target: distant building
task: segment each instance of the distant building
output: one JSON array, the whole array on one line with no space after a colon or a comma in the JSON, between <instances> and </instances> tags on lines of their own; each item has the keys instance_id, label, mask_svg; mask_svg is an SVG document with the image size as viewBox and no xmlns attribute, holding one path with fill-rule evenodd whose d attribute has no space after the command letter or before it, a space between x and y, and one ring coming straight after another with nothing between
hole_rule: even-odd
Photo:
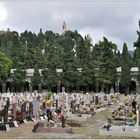
<instances>
[{"instance_id":1,"label":"distant building","mask_svg":"<svg viewBox=\"0 0 140 140\"><path fill-rule=\"evenodd\" d=\"M67 31L67 27L65 21L64 21L62 25L62 33L65 33Z\"/></svg>"},{"instance_id":2,"label":"distant building","mask_svg":"<svg viewBox=\"0 0 140 140\"><path fill-rule=\"evenodd\" d=\"M138 74L139 71L138 67L132 67L130 71L131 71L131 82L130 91L133 92L133 91L135 92L139 92L139 87L140 83L139 85ZM24 86L22 87L26 87L22 90L24 91L28 91L32 92L33 89L32 84L32 78L34 74L34 69L26 69L26 76L25 80L26 82ZM120 83L121 79L121 74L122 70L121 67L117 67L119 68L116 68L116 80L113 87L114 87L115 92L121 92L121 87ZM1 91L4 92L8 90L9 88L11 92L12 90L13 92L13 86L12 82L13 82L12 78L10 78L8 78L6 82L1 85L0 84L1 88ZM92 86L95 86L95 89L94 89L96 93L100 92L101 90L101 86L99 82L100 81L96 81L95 85ZM13 72L17 69L11 69L10 74L11 77L15 73ZM37 85L40 90L40 92L42 88L41 83L38 85ZM40 76L42 76L42 70L44 69L39 69ZM57 72L60 73L58 70L61 70L61 72L64 72L60 69L57 69ZM95 69L99 70L98 68Z\"/></svg>"}]
</instances>

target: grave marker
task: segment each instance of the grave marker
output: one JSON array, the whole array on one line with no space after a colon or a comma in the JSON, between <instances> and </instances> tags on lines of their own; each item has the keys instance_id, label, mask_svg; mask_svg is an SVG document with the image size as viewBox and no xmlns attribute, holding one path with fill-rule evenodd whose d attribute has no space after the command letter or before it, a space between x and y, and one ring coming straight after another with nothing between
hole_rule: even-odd
<instances>
[{"instance_id":1,"label":"grave marker","mask_svg":"<svg viewBox=\"0 0 140 140\"><path fill-rule=\"evenodd\" d=\"M9 124L6 124L5 127L7 132L9 132L11 130Z\"/></svg>"},{"instance_id":2,"label":"grave marker","mask_svg":"<svg viewBox=\"0 0 140 140\"><path fill-rule=\"evenodd\" d=\"M18 125L17 121L15 121L13 122L15 127L18 127Z\"/></svg>"},{"instance_id":3,"label":"grave marker","mask_svg":"<svg viewBox=\"0 0 140 140\"><path fill-rule=\"evenodd\" d=\"M26 119L23 120L23 121L26 125L28 123Z\"/></svg>"}]
</instances>

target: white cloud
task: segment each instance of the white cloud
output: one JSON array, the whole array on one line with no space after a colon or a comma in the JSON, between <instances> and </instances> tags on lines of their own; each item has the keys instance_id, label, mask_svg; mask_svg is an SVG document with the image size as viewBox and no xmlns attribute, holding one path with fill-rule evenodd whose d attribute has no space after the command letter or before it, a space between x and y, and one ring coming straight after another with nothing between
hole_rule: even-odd
<instances>
[{"instance_id":1,"label":"white cloud","mask_svg":"<svg viewBox=\"0 0 140 140\"><path fill-rule=\"evenodd\" d=\"M41 27L43 31L50 30L61 33L62 29L62 25L63 21L66 21L67 26L69 30L76 30L83 35L90 34L93 40L93 43L98 42L103 36L108 37L108 39L117 44L120 50L124 41L128 44L129 49L133 50L133 43L137 38L136 30L138 29L138 20L140 17L139 11L140 7L140 2L103 2L103 0L100 0L100 2L91 2L93 1L85 2L87 1L73 2L68 1L66 2L61 1L59 2L54 2L48 1L37 2L33 2L9 2L3 3L6 8L8 13L8 17L6 21L0 24L0 29L7 29L9 26L13 30L23 31L27 29L33 31L38 32Z\"/></svg>"}]
</instances>

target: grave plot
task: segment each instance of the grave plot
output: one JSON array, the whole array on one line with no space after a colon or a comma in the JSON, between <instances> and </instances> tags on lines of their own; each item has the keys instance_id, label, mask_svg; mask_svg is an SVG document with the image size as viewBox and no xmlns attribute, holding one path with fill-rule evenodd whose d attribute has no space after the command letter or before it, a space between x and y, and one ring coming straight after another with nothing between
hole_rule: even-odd
<instances>
[{"instance_id":1,"label":"grave plot","mask_svg":"<svg viewBox=\"0 0 140 140\"><path fill-rule=\"evenodd\" d=\"M0 130L5 131L10 131L10 127L8 123L9 120L8 119L9 115L8 117L8 113L10 102L8 98L7 101L4 97L3 100L1 98L0 103L0 109L1 107L0 113L0 117L1 121L0 126Z\"/></svg>"},{"instance_id":2,"label":"grave plot","mask_svg":"<svg viewBox=\"0 0 140 140\"><path fill-rule=\"evenodd\" d=\"M111 111L112 115L111 113L110 121L109 119L105 125L104 123L104 125L100 131L100 134L103 135L121 136L136 137L140 137L140 131L139 133L140 125L139 127L140 122L139 113L140 111L139 106L139 102L136 102L133 96L131 95L124 96L122 95L121 94L120 98L116 104L116 106Z\"/></svg>"},{"instance_id":3,"label":"grave plot","mask_svg":"<svg viewBox=\"0 0 140 140\"><path fill-rule=\"evenodd\" d=\"M36 119L33 120L35 123L34 127L32 131L35 132L39 132L62 133L71 133L72 131L71 127L66 124L66 119L63 113L62 115L62 113L64 110L63 111L61 107L59 110L58 105L58 101L57 99L52 96L54 95L49 94L49 97L44 97L44 98L42 102L40 102L41 104L32 105L36 108L33 109L34 113L33 112L34 116L39 116L34 118ZM38 110L41 114L41 118L40 115L39 113L38 115Z\"/></svg>"}]
</instances>

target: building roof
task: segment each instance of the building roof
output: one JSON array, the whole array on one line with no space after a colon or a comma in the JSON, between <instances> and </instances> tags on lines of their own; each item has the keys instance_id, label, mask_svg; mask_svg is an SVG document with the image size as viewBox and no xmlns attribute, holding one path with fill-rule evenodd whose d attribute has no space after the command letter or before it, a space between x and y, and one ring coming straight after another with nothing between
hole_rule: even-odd
<instances>
[{"instance_id":1,"label":"building roof","mask_svg":"<svg viewBox=\"0 0 140 140\"><path fill-rule=\"evenodd\" d=\"M138 72L138 70L139 72L138 67L132 67L130 71L133 72ZM117 67L119 68L116 68L117 72L121 72L122 71L121 67Z\"/></svg>"},{"instance_id":2,"label":"building roof","mask_svg":"<svg viewBox=\"0 0 140 140\"><path fill-rule=\"evenodd\" d=\"M29 77L34 75L34 69L26 69L26 76ZM13 74L16 69L11 69L10 73ZM40 76L42 76L42 75L41 71L44 69L39 69Z\"/></svg>"},{"instance_id":3,"label":"building roof","mask_svg":"<svg viewBox=\"0 0 140 140\"><path fill-rule=\"evenodd\" d=\"M119 68L116 68L117 72L121 72L121 67L117 67Z\"/></svg>"},{"instance_id":4,"label":"building roof","mask_svg":"<svg viewBox=\"0 0 140 140\"><path fill-rule=\"evenodd\" d=\"M139 72L138 67L132 67L131 70L131 72L138 72L138 70Z\"/></svg>"},{"instance_id":5,"label":"building roof","mask_svg":"<svg viewBox=\"0 0 140 140\"><path fill-rule=\"evenodd\" d=\"M34 69L27 69L26 72L26 76L28 77L33 76L34 72ZM131 70L131 72L138 72L138 67L132 67ZM122 70L121 67L118 67L117 69L116 67L117 73L121 73ZM16 69L11 69L10 73L13 74ZM39 69L40 76L42 76L42 75L41 71L44 69Z\"/></svg>"}]
</instances>

